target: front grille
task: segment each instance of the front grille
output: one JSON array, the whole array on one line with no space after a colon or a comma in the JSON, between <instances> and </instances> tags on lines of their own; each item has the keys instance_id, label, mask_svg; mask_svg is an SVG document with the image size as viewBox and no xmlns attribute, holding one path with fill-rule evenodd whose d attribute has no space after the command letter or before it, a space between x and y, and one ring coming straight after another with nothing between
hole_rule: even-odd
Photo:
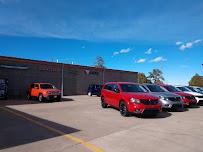
<instances>
[{"instance_id":1,"label":"front grille","mask_svg":"<svg viewBox=\"0 0 203 152\"><path fill-rule=\"evenodd\" d=\"M193 96L186 96L184 97L191 100L196 98Z\"/></svg>"},{"instance_id":2,"label":"front grille","mask_svg":"<svg viewBox=\"0 0 203 152\"><path fill-rule=\"evenodd\" d=\"M180 104L173 104L171 108L175 109L180 108L182 108L182 105Z\"/></svg>"},{"instance_id":3,"label":"front grille","mask_svg":"<svg viewBox=\"0 0 203 152\"><path fill-rule=\"evenodd\" d=\"M203 96L197 96L195 97L202 98L203 98Z\"/></svg>"},{"instance_id":4,"label":"front grille","mask_svg":"<svg viewBox=\"0 0 203 152\"><path fill-rule=\"evenodd\" d=\"M169 97L168 99L171 101L181 101L181 97Z\"/></svg>"},{"instance_id":5,"label":"front grille","mask_svg":"<svg viewBox=\"0 0 203 152\"><path fill-rule=\"evenodd\" d=\"M142 104L149 105L155 105L159 103L159 100L154 100L146 99L142 99L140 100Z\"/></svg>"},{"instance_id":6,"label":"front grille","mask_svg":"<svg viewBox=\"0 0 203 152\"><path fill-rule=\"evenodd\" d=\"M47 93L50 95L57 95L61 93L59 92L52 91Z\"/></svg>"}]
</instances>

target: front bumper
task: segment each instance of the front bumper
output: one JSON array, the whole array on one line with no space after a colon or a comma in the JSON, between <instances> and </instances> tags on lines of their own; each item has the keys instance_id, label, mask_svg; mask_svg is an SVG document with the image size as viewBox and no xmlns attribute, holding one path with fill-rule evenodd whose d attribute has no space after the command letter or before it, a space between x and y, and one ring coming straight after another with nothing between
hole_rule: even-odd
<instances>
[{"instance_id":1,"label":"front bumper","mask_svg":"<svg viewBox=\"0 0 203 152\"><path fill-rule=\"evenodd\" d=\"M160 100L162 104L162 108L167 109L179 109L184 108L184 106L182 102L177 102L164 100Z\"/></svg>"},{"instance_id":2,"label":"front bumper","mask_svg":"<svg viewBox=\"0 0 203 152\"><path fill-rule=\"evenodd\" d=\"M197 105L197 100L195 99L191 100L187 99L184 99L184 106L190 106Z\"/></svg>"},{"instance_id":3,"label":"front bumper","mask_svg":"<svg viewBox=\"0 0 203 152\"><path fill-rule=\"evenodd\" d=\"M147 105L141 104L137 105L139 104L136 105L135 103L134 107L133 107L131 112L137 114L152 114L159 113L161 110L161 105L160 104L154 105Z\"/></svg>"},{"instance_id":4,"label":"front bumper","mask_svg":"<svg viewBox=\"0 0 203 152\"><path fill-rule=\"evenodd\" d=\"M47 95L49 96L45 96L44 99L47 100L60 100L61 99L61 95Z\"/></svg>"},{"instance_id":5,"label":"front bumper","mask_svg":"<svg viewBox=\"0 0 203 152\"><path fill-rule=\"evenodd\" d=\"M203 104L203 96L201 97L195 97L195 99L196 99L198 104Z\"/></svg>"},{"instance_id":6,"label":"front bumper","mask_svg":"<svg viewBox=\"0 0 203 152\"><path fill-rule=\"evenodd\" d=\"M144 109L135 109L134 113L137 114L148 114L146 115L151 114L156 114L160 112L162 110L159 108L146 108Z\"/></svg>"}]
</instances>

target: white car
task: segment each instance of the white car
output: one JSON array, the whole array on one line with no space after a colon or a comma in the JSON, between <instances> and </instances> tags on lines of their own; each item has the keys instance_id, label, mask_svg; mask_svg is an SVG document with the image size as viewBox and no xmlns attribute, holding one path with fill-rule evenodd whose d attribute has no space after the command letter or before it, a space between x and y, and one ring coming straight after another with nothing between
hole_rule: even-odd
<instances>
[{"instance_id":1,"label":"white car","mask_svg":"<svg viewBox=\"0 0 203 152\"><path fill-rule=\"evenodd\" d=\"M197 101L197 103L202 104L203 102L203 94L193 91L187 87L185 86L174 86L184 92L192 95L196 97L195 98Z\"/></svg>"}]
</instances>

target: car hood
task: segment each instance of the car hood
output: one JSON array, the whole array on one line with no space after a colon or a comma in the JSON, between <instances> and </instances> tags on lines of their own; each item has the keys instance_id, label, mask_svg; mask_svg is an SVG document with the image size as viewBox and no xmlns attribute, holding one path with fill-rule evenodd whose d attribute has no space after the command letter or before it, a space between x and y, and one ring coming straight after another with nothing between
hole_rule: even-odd
<instances>
[{"instance_id":1,"label":"car hood","mask_svg":"<svg viewBox=\"0 0 203 152\"><path fill-rule=\"evenodd\" d=\"M193 95L188 93L182 92L172 92L181 96L185 96L183 97L187 96L189 96Z\"/></svg>"},{"instance_id":2,"label":"car hood","mask_svg":"<svg viewBox=\"0 0 203 152\"><path fill-rule=\"evenodd\" d=\"M181 97L179 95L169 92L149 92L149 94L154 95L158 97L162 96L163 97Z\"/></svg>"},{"instance_id":3,"label":"car hood","mask_svg":"<svg viewBox=\"0 0 203 152\"><path fill-rule=\"evenodd\" d=\"M131 99L129 98L142 99L148 99L155 100L159 98L155 97L157 96L151 95L148 93L125 93L127 92L123 93L123 96L126 98Z\"/></svg>"},{"instance_id":4,"label":"car hood","mask_svg":"<svg viewBox=\"0 0 203 152\"><path fill-rule=\"evenodd\" d=\"M185 91L183 92L196 96L203 96L203 94L195 92Z\"/></svg>"}]
</instances>

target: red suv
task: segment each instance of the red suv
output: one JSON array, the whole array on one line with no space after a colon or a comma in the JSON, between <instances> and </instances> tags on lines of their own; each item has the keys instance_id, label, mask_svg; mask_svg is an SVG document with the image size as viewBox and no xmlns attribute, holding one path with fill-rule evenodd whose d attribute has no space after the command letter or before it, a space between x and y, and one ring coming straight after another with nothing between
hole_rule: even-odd
<instances>
[{"instance_id":1,"label":"red suv","mask_svg":"<svg viewBox=\"0 0 203 152\"><path fill-rule=\"evenodd\" d=\"M128 116L132 113L139 114L147 114L152 116L156 116L161 110L161 105L159 101L159 98L148 94L139 84L127 82L109 82L104 85L101 92L101 105L104 109L105 108L109 105L115 107L119 109L122 116Z\"/></svg>"},{"instance_id":2,"label":"red suv","mask_svg":"<svg viewBox=\"0 0 203 152\"><path fill-rule=\"evenodd\" d=\"M58 89L53 85L49 83L34 83L32 84L31 84L27 93L28 100L29 99L30 99L34 97L38 99L41 102L45 100L55 100L60 101L61 99L61 91Z\"/></svg>"},{"instance_id":3,"label":"red suv","mask_svg":"<svg viewBox=\"0 0 203 152\"><path fill-rule=\"evenodd\" d=\"M171 85L162 84L161 86L168 90L168 91L179 95L183 97L182 98L184 102L184 106L189 106L198 104L197 103L197 101L193 95L183 92L177 88Z\"/></svg>"}]
</instances>

